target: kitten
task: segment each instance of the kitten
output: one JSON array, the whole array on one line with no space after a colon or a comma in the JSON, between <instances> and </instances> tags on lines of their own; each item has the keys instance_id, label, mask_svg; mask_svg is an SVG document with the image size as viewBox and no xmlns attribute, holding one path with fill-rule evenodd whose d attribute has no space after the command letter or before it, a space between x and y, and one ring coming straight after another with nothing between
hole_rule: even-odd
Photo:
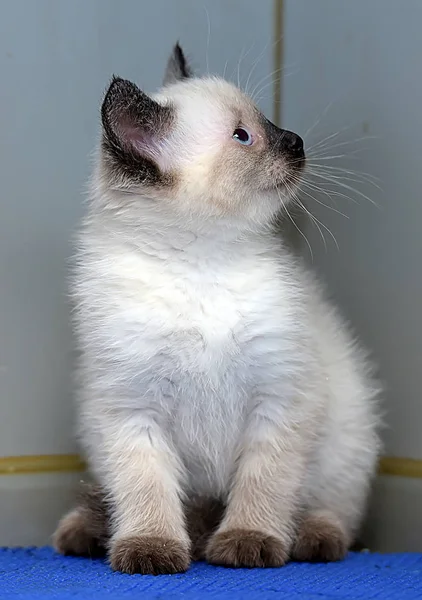
<instances>
[{"instance_id":1,"label":"kitten","mask_svg":"<svg viewBox=\"0 0 422 600\"><path fill-rule=\"evenodd\" d=\"M101 105L102 139L92 183L90 207L80 234L72 291L75 302L76 331L81 351L79 409L81 439L91 470L100 486L61 522L55 536L55 547L62 552L89 553L106 546L112 568L129 573L168 573L186 571L193 556L222 566L277 567L291 558L302 560L335 560L343 557L355 538L362 517L379 450L376 382L372 379L367 358L332 305L327 302L318 283L275 233L275 224L283 206L289 203L306 166L302 138L270 123L238 88L220 78L194 78L179 45L169 60L164 88L150 97L129 81L114 78ZM206 503L201 512L192 499L199 497Z\"/></svg>"}]
</instances>

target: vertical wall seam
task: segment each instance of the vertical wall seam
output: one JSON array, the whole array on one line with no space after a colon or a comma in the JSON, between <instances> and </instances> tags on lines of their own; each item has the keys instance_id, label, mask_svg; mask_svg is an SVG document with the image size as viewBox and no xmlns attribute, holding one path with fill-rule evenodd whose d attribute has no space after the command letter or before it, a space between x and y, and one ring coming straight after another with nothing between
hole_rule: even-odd
<instances>
[{"instance_id":1,"label":"vertical wall seam","mask_svg":"<svg viewBox=\"0 0 422 600\"><path fill-rule=\"evenodd\" d=\"M283 17L284 11L283 0L273 0L273 120L276 125L280 127L281 117L282 81L281 72L283 61Z\"/></svg>"}]
</instances>

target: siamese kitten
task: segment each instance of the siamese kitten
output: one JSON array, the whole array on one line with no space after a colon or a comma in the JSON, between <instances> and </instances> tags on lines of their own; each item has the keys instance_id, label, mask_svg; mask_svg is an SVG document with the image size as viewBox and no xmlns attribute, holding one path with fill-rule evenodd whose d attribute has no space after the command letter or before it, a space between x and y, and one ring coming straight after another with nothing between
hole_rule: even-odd
<instances>
[{"instance_id":1,"label":"siamese kitten","mask_svg":"<svg viewBox=\"0 0 422 600\"><path fill-rule=\"evenodd\" d=\"M114 77L101 107L102 138L90 194L90 206L80 234L72 288L77 336L81 355L79 369L79 416L81 439L91 471L100 487L88 491L88 498L61 521L54 538L58 551L86 554L105 546L112 568L128 573L171 573L185 571L193 557L226 566L277 567L289 560L338 560L347 553L360 524L378 455L377 383L372 379L366 356L333 306L325 298L319 284L276 234L274 226L283 207L289 203L306 166L302 138L269 122L243 92L219 77L194 78L178 45L170 59L163 88L151 97L129 81Z\"/></svg>"}]
</instances>

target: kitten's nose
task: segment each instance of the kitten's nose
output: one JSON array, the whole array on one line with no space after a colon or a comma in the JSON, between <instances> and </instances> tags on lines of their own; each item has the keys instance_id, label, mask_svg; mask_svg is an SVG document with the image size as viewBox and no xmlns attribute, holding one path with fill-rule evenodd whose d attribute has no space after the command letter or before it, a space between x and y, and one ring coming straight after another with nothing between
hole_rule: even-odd
<instances>
[{"instance_id":1,"label":"kitten's nose","mask_svg":"<svg viewBox=\"0 0 422 600\"><path fill-rule=\"evenodd\" d=\"M287 152L293 155L297 158L301 158L304 157L304 143L302 138L296 134L290 131L284 130L283 135L282 144Z\"/></svg>"},{"instance_id":2,"label":"kitten's nose","mask_svg":"<svg viewBox=\"0 0 422 600\"><path fill-rule=\"evenodd\" d=\"M278 154L287 159L298 168L303 167L305 156L303 139L298 135L291 131L279 128L268 120L263 117L263 123L267 136L269 148L270 148Z\"/></svg>"}]
</instances>

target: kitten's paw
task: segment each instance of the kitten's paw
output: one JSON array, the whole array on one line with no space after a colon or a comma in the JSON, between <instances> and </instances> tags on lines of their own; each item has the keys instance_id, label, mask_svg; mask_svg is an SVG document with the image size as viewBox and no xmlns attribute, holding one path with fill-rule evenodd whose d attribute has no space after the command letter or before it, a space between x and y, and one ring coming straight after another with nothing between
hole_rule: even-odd
<instances>
[{"instance_id":1,"label":"kitten's paw","mask_svg":"<svg viewBox=\"0 0 422 600\"><path fill-rule=\"evenodd\" d=\"M240 529L235 529L227 531L216 533L209 542L206 550L206 558L209 563L232 567L279 567L285 564L288 558L284 544L274 536L268 535L255 531Z\"/></svg>"},{"instance_id":2,"label":"kitten's paw","mask_svg":"<svg viewBox=\"0 0 422 600\"><path fill-rule=\"evenodd\" d=\"M337 524L333 522L327 517L315 515L310 515L303 520L298 530L297 535L292 551L292 559L299 561L317 561L324 562L337 561L342 559L346 556L348 548L345 534Z\"/></svg>"},{"instance_id":3,"label":"kitten's paw","mask_svg":"<svg viewBox=\"0 0 422 600\"><path fill-rule=\"evenodd\" d=\"M86 515L82 512L76 509L65 516L60 522L53 537L53 547L60 553L66 555L75 555L95 557L101 556L105 554L105 549L102 547L97 538L93 536L88 525Z\"/></svg>"},{"instance_id":4,"label":"kitten's paw","mask_svg":"<svg viewBox=\"0 0 422 600\"><path fill-rule=\"evenodd\" d=\"M135 536L116 540L112 545L110 552L110 564L115 571L119 571L130 574L136 573L157 575L160 574L170 574L184 572L189 568L190 562L190 553L188 548L181 543L175 540L160 537L138 536Z\"/></svg>"}]
</instances>

